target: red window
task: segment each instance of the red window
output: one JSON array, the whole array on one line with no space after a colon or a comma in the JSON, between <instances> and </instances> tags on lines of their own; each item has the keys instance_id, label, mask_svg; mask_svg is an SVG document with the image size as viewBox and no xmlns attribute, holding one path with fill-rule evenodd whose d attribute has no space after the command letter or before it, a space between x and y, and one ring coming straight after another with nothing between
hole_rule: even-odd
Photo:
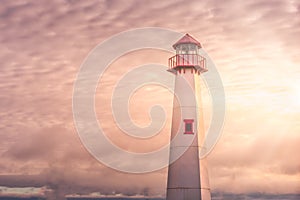
<instances>
[{"instance_id":1,"label":"red window","mask_svg":"<svg viewBox=\"0 0 300 200\"><path fill-rule=\"evenodd\" d=\"M194 120L192 119L185 119L183 120L185 124L185 130L184 134L194 134L193 129L193 124Z\"/></svg>"}]
</instances>

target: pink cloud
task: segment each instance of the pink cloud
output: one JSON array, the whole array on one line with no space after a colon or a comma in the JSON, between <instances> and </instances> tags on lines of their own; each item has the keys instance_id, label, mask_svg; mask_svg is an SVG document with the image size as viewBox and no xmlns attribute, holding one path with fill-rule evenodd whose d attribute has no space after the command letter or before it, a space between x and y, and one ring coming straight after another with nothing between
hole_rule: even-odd
<instances>
[{"instance_id":1,"label":"pink cloud","mask_svg":"<svg viewBox=\"0 0 300 200\"><path fill-rule=\"evenodd\" d=\"M49 2L37 1L2 1L0 8L0 131L0 185L15 186L33 186L54 185L65 194L77 191L84 193L99 191L106 193L117 192L131 194L149 188L150 194L165 194L166 169L146 175L123 174L107 168L97 162L89 155L80 142L72 122L72 95L73 83L81 63L95 45L114 34L133 28L148 26L157 26L190 33L202 42L204 47L215 62L221 75L225 88L227 103L227 118L222 138L209 158L211 169L211 185L214 190L238 193L259 192L276 193L299 193L299 159L295 153L299 150L299 106L297 97L300 93L297 85L300 74L299 63L300 5L295 1L240 1L232 0L224 2L216 1L151 1L146 4L141 1L126 1L126 5L117 1L54 1ZM106 101L106 109L99 117L111 116L108 98L114 83L123 75L113 67L103 81L104 91L99 101ZM144 151L153 148L150 141L132 147L137 141L124 136L121 141L114 132L110 138L124 148L136 151ZM143 106L131 110L137 122L146 123L144 114L137 112ZM125 67L144 62L150 53L140 55ZM162 133L166 142L169 133L167 126ZM148 94L149 102L157 100L157 95ZM166 99L172 99L171 95L161 90L161 95L165 95ZM156 60L167 63L167 55ZM140 98L144 93L137 93L135 97ZM110 127L111 122L107 121L106 127ZM158 146L163 145L163 141L158 141ZM129 188L128 182L134 183ZM120 60L128 62L126 58Z\"/></svg>"}]
</instances>

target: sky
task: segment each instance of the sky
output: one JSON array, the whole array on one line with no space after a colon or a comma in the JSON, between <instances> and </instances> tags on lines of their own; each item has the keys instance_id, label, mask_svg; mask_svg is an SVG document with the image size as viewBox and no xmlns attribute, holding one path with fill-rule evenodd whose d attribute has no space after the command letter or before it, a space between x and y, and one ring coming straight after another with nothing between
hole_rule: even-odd
<instances>
[{"instance_id":1,"label":"sky","mask_svg":"<svg viewBox=\"0 0 300 200\"><path fill-rule=\"evenodd\" d=\"M73 122L72 103L73 86L82 63L94 47L114 35L131 29L147 27L158 27L183 33L188 33L199 40L205 50L213 60L223 82L226 98L226 116L222 134L215 148L208 156L210 183L214 199L223 198L244 197L248 199L267 199L293 199L300 194L300 159L298 153L300 148L300 3L296 0L244 0L212 1L154 0L149 1L135 0L102 0L96 1L64 0L42 1L26 0L1 0L0 7L0 175L0 196L9 194L26 195L30 193L47 196L48 199L63 199L64 195L81 194L87 195L95 193L108 194L164 196L166 191L167 168L144 174L135 174L125 173L112 169L97 161L85 148L78 136ZM133 121L142 127L149 123L148 109L154 104L162 104L166 112L166 123L159 134L147 140L133 138L122 133L114 123L110 108L112 91L120 78L136 66L151 62L157 62L167 65L167 60L172 54L155 50L142 50L124 55L112 63L101 79L96 92L95 106L101 105L102 110L96 109L98 119L102 121L106 129L111 128L107 136L115 144L121 148L134 152L144 152L153 151L169 142L172 101L172 94L159 86L153 85L141 87L132 97L129 102L129 108ZM203 101L206 110L205 127L209 126L210 97L204 96ZM107 156L114 156L108 151Z\"/></svg>"}]
</instances>

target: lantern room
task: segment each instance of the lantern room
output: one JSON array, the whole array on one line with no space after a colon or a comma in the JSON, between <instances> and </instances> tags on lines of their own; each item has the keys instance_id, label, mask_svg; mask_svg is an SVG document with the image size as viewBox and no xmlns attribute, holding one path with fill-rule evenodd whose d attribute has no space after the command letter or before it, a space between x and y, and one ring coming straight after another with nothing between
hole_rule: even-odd
<instances>
[{"instance_id":1,"label":"lantern room","mask_svg":"<svg viewBox=\"0 0 300 200\"><path fill-rule=\"evenodd\" d=\"M173 47L176 51L176 55L170 58L169 59L169 67L168 71L169 71L176 74L179 73L187 73L185 72L197 73L199 74L207 71L205 58L199 54L199 49L201 48L201 44L191 36L187 33L186 35L173 45Z\"/></svg>"}]
</instances>

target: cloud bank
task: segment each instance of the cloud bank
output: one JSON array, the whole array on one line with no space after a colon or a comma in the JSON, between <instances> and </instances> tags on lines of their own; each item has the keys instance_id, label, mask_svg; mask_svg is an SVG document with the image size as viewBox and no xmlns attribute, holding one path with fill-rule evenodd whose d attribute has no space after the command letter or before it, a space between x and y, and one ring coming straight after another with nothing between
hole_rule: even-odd
<instances>
[{"instance_id":1,"label":"cloud bank","mask_svg":"<svg viewBox=\"0 0 300 200\"><path fill-rule=\"evenodd\" d=\"M228 198L223 193L232 193L231 199L239 199L249 194L251 199L259 199L261 193L271 193L270 199L296 199L287 194L300 194L300 160L298 156L300 136L300 91L299 87L300 39L300 4L296 1L258 1L250 0L241 2L236 0L222 1L148 1L88 1L58 0L50 1L2 0L0 8L0 148L0 185L11 187L46 187L56 192L56 199L71 193L87 194L93 192L100 192L104 194L120 193L130 195L137 194L164 195L166 184L166 169L144 175L124 174L110 169L99 163L85 150L78 137L72 121L72 92L74 80L83 60L96 45L112 35L129 29L150 26L156 26L190 33L202 43L205 49L213 59L221 75L226 92L227 116L222 138L209 158L212 191L216 191L215 198ZM147 61L151 62L151 52L143 52L118 60L115 65L123 63L123 71L112 66L102 80L103 93L98 91L99 98L97 102L106 105L106 110L97 113L100 119L111 116L109 98L114 85L124 73L135 65ZM115 143L125 149L141 152L151 150L168 142L171 105L172 95L162 89L159 102L164 105L169 117L161 136L149 141L141 141L126 137L116 130L108 136ZM148 105L158 100L156 94L147 93L149 102L140 102L146 92L145 88L137 93L131 104L132 117L140 124L147 124L146 113L140 112L143 106L148 109ZM156 61L167 63L167 57L161 56ZM111 127L112 123L107 119L105 127ZM134 107L136 101L142 106Z\"/></svg>"}]
</instances>

